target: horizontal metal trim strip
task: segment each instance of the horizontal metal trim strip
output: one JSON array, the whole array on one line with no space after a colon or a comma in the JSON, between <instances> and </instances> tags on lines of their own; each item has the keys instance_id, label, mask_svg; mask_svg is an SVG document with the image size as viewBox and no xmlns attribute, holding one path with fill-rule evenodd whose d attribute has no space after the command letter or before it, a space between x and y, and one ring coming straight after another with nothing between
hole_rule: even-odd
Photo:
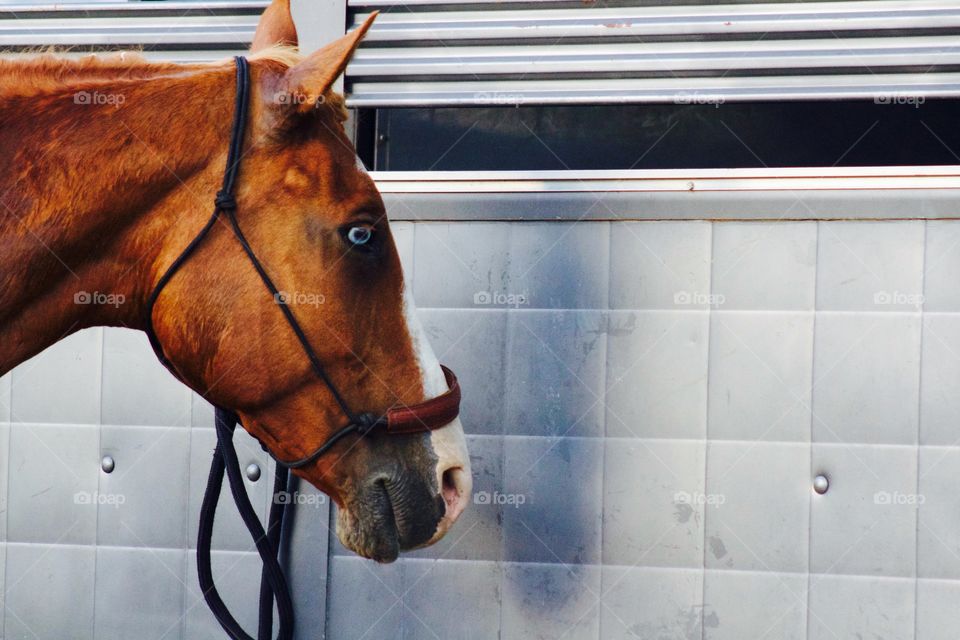
<instances>
[{"instance_id":1,"label":"horizontal metal trim strip","mask_svg":"<svg viewBox=\"0 0 960 640\"><path fill-rule=\"evenodd\" d=\"M171 34L166 35L134 34L127 36L99 34L92 34L84 36L33 38L0 36L0 49L8 48L26 50L47 46L60 47L70 46L87 47L93 51L111 51L120 48L134 48L145 46L157 49L214 48L226 45L241 45L251 42L253 33L207 33L181 34L175 37Z\"/></svg>"},{"instance_id":2,"label":"horizontal metal trim strip","mask_svg":"<svg viewBox=\"0 0 960 640\"><path fill-rule=\"evenodd\" d=\"M497 47L589 45L628 44L626 45L700 42L721 42L758 43L768 39L768 33L703 35L625 36L607 33L600 36L577 37L573 36L551 37L473 39L469 38L460 38L450 41L435 39L392 41L363 41L361 49L395 50L417 48L476 46L492 48ZM834 31L829 35L840 39L855 39L879 36L890 38L910 38L927 36L947 38L960 37L960 27L936 29L932 28L880 31ZM776 32L775 37L779 40L791 40L823 39L824 32Z\"/></svg>"},{"instance_id":3,"label":"horizontal metal trim strip","mask_svg":"<svg viewBox=\"0 0 960 640\"><path fill-rule=\"evenodd\" d=\"M853 187L849 178L831 179L827 178L785 179L766 181L728 179L724 180L649 180L638 183L616 184L586 180L580 180L551 184L549 190L542 184L518 181L503 183L490 182L474 183L451 183L429 184L429 191L424 191L424 185L419 183L390 183L385 193L547 193L574 192L670 192L719 191L761 191L786 189L795 191L816 190L859 189L878 191L890 189L960 189L960 177L950 177L899 179L879 178L863 178L856 181L859 186Z\"/></svg>"},{"instance_id":4,"label":"horizontal metal trim strip","mask_svg":"<svg viewBox=\"0 0 960 640\"><path fill-rule=\"evenodd\" d=\"M819 2L792 4L700 5L693 6L536 9L517 10L496 8L482 11L414 12L408 10L382 13L367 36L368 43L423 41L441 41L448 44L461 40L521 40L533 38L637 37L675 35L695 37L743 33L820 32L825 35L840 31L887 31L911 29L944 29L960 27L960 2L953 0L947 2L912 2L908 5L883 1L865 2ZM364 11L354 15L356 25L368 17Z\"/></svg>"},{"instance_id":5,"label":"horizontal metal trim strip","mask_svg":"<svg viewBox=\"0 0 960 640\"><path fill-rule=\"evenodd\" d=\"M714 4L701 4L696 0L610 0L604 6L626 6L664 13L720 13L741 10L768 11L778 8L782 11L797 12L819 12L842 6L852 11L883 10L889 8L890 0L812 0L808 2L799 2L795 0L775 0L764 2L756 0L737 0L730 2ZM505 7L530 6L538 9L568 6L572 3L584 8L583 0L403 0L347 0L348 7L355 9L368 7L382 10L400 6L411 8L446 6L458 8L473 6L491 10L499 10ZM955 0L910 0L910 7L916 9L933 9L955 6Z\"/></svg>"},{"instance_id":6,"label":"horizontal metal trim strip","mask_svg":"<svg viewBox=\"0 0 960 640\"><path fill-rule=\"evenodd\" d=\"M960 65L931 65L915 64L911 66L868 67L778 68L770 69L664 70L588 71L584 70L552 73L533 72L526 74L521 73L480 75L467 72L447 75L381 76L366 77L361 80L366 83L430 83L440 79L447 83L465 83L478 81L494 83L516 81L532 82L537 81L560 82L604 79L617 81L633 79L646 80L669 79L688 79L701 80L711 78L783 78L793 76L868 75L873 75L881 78L895 74L906 74L949 73L960 72Z\"/></svg>"},{"instance_id":7,"label":"horizontal metal trim strip","mask_svg":"<svg viewBox=\"0 0 960 640\"><path fill-rule=\"evenodd\" d=\"M618 79L445 82L413 82L399 83L353 82L348 85L348 106L360 107L552 104L644 103L713 104L729 101L868 99L889 102L909 102L917 98L960 97L960 73L766 76L689 78Z\"/></svg>"},{"instance_id":8,"label":"horizontal metal trim strip","mask_svg":"<svg viewBox=\"0 0 960 640\"><path fill-rule=\"evenodd\" d=\"M582 0L409 0L402 5L413 9L420 7L434 8L439 6L446 7L453 7L461 10L465 7L476 6L482 8L492 7L491 11L506 7L529 6L538 8L563 7L575 3L579 6L584 6ZM387 9L399 6L398 0L348 0L347 6L354 9L366 8L377 9ZM621 0L622 4L653 7L662 6L649 1L645 6L641 1L635 3ZM680 5L689 5L689 1L674 0L673 4ZM614 2L609 2L605 6L613 6ZM783 0L788 2L793 0Z\"/></svg>"},{"instance_id":9,"label":"horizontal metal trim strip","mask_svg":"<svg viewBox=\"0 0 960 640\"><path fill-rule=\"evenodd\" d=\"M258 17L239 15L217 16L206 15L191 17L151 17L124 19L102 18L52 20L54 19L23 19L12 21L0 22L0 33L13 33L34 31L43 33L52 32L89 32L97 30L107 32L157 31L168 30L227 29L234 26L248 27L257 25Z\"/></svg>"},{"instance_id":10,"label":"horizontal metal trim strip","mask_svg":"<svg viewBox=\"0 0 960 640\"><path fill-rule=\"evenodd\" d=\"M927 69L940 65L957 65L960 61L960 49L957 37L930 37L841 39L747 42L737 41L668 43L474 47L421 47L359 50L347 70L348 78L463 75L506 75L569 74L704 71L727 71L735 69L782 69L904 67L912 66Z\"/></svg>"},{"instance_id":11,"label":"horizontal metal trim strip","mask_svg":"<svg viewBox=\"0 0 960 640\"><path fill-rule=\"evenodd\" d=\"M13 20L43 18L62 20L76 18L103 18L107 17L122 18L141 18L149 16L189 17L194 15L207 16L228 14L247 15L259 15L268 4L268 0L234 0L221 2L212 1L190 2L117 2L50 4L0 4L0 20Z\"/></svg>"},{"instance_id":12,"label":"horizontal metal trim strip","mask_svg":"<svg viewBox=\"0 0 960 640\"><path fill-rule=\"evenodd\" d=\"M205 16L199 19L149 18L135 21L131 20L106 19L75 21L37 20L26 20L15 22L0 22L0 47L34 46L95 45L117 46L130 45L148 45L177 46L199 44L231 44L251 42L257 22L257 16Z\"/></svg>"},{"instance_id":13,"label":"horizontal metal trim strip","mask_svg":"<svg viewBox=\"0 0 960 640\"><path fill-rule=\"evenodd\" d=\"M426 221L548 221L552 222L654 220L827 220L930 219L960 218L959 193L956 188L940 189L863 189L815 190L798 192L793 189L776 189L752 191L636 192L475 193L384 193L384 201L391 220Z\"/></svg>"},{"instance_id":14,"label":"horizontal metal trim strip","mask_svg":"<svg viewBox=\"0 0 960 640\"><path fill-rule=\"evenodd\" d=\"M480 171L472 172L371 172L382 193L408 194L415 193L459 193L468 194L491 193L656 192L753 191L868 190L878 191L889 190L960 189L960 166L929 167L786 168L685 170L557 171L519 172Z\"/></svg>"},{"instance_id":15,"label":"horizontal metal trim strip","mask_svg":"<svg viewBox=\"0 0 960 640\"><path fill-rule=\"evenodd\" d=\"M370 176L379 183L416 181L433 183L448 182L532 180L542 182L563 182L573 180L602 180L617 181L655 179L737 179L828 178L899 177L911 178L922 177L960 177L960 163L959 165L827 167L781 167L702 169L633 169L611 170L544 170L522 171L485 170L467 171L371 171Z\"/></svg>"}]
</instances>

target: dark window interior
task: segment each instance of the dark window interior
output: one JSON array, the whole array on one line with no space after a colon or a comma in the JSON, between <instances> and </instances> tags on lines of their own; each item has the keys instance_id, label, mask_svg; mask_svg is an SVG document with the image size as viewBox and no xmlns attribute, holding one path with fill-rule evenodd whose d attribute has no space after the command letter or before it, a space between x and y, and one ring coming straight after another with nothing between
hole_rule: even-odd
<instances>
[{"instance_id":1,"label":"dark window interior","mask_svg":"<svg viewBox=\"0 0 960 640\"><path fill-rule=\"evenodd\" d=\"M745 103L674 105L548 106L379 109L360 113L358 144L366 164L380 170L406 171L447 170L581 170L934 165L960 164L960 101L905 98L893 104L868 101Z\"/></svg>"}]
</instances>

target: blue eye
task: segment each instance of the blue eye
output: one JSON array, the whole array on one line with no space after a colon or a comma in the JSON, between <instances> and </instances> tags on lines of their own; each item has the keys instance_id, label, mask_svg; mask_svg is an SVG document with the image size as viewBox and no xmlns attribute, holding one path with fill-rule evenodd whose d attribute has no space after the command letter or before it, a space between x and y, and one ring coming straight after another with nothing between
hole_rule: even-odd
<instances>
[{"instance_id":1,"label":"blue eye","mask_svg":"<svg viewBox=\"0 0 960 640\"><path fill-rule=\"evenodd\" d=\"M368 244L373 238L373 229L368 226L354 226L349 229L347 233L347 238L349 242L356 246L363 246Z\"/></svg>"}]
</instances>

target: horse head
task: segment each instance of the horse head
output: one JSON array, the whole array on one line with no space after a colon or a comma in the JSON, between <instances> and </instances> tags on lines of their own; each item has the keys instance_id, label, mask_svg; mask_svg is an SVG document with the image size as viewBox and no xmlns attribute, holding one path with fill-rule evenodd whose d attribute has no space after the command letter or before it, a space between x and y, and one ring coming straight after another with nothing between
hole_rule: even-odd
<instances>
[{"instance_id":1,"label":"horse head","mask_svg":"<svg viewBox=\"0 0 960 640\"><path fill-rule=\"evenodd\" d=\"M249 116L235 198L235 214L245 237L279 292L270 292L225 225L214 225L209 235L167 283L153 305L149 321L171 367L185 382L216 404L236 412L244 428L264 444L278 460L298 460L311 454L343 426L344 416L337 393L347 405L380 416L392 408L412 406L447 392L447 380L418 320L409 285L405 280L383 202L344 130L344 102L331 90L372 21L314 53L303 57L284 45L296 45L297 37L287 0L275 0L261 18L253 45ZM330 495L339 507L337 533L344 544L361 555L385 562L396 558L399 551L429 544L441 538L465 508L471 488L470 464L459 418L440 428L425 432L345 437L321 457L294 472ZM288 306L331 382L318 377L279 305ZM183 249L182 234L172 234L158 254L151 270L158 278Z\"/></svg>"}]
</instances>

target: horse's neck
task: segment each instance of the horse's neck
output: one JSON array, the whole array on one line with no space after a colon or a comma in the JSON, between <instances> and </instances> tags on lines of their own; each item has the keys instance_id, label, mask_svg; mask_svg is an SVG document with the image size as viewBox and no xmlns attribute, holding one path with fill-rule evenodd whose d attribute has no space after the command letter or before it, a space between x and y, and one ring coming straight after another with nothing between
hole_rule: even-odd
<instances>
[{"instance_id":1,"label":"horse's neck","mask_svg":"<svg viewBox=\"0 0 960 640\"><path fill-rule=\"evenodd\" d=\"M24 89L0 83L0 234L0 375L75 330L96 325L142 326L145 301L166 245L188 241L216 183L209 166L221 157L229 124L231 77L227 72L212 71L190 76L117 81L89 80L45 89L40 81Z\"/></svg>"}]
</instances>

